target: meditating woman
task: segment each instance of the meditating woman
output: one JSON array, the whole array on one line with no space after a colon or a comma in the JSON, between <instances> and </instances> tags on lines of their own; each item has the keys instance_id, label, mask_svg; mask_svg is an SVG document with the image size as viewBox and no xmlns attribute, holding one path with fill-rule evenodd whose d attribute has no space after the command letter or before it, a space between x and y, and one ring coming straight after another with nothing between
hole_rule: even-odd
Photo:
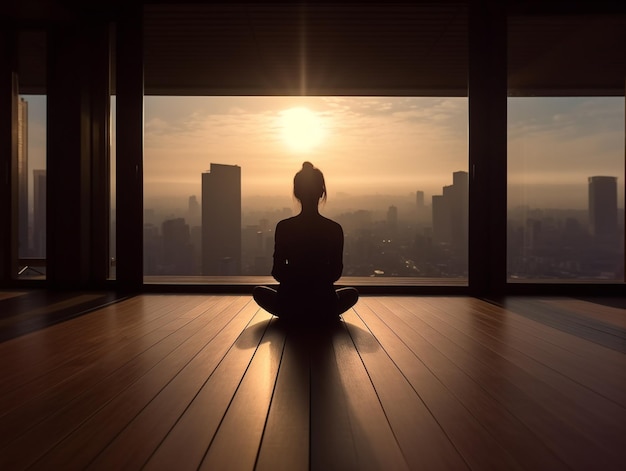
<instances>
[{"instance_id":1,"label":"meditating woman","mask_svg":"<svg viewBox=\"0 0 626 471\"><path fill-rule=\"evenodd\" d=\"M338 319L340 315L354 305L358 299L358 291L354 288L337 288L333 285L341 276L343 268L343 247L344 241L343 230L339 224L319 214L319 203L326 201L327 195L324 177L321 171L308 162L304 162L302 169L294 176L294 195L301 205L301 212L295 216L281 221L276 225L274 256L272 275L279 283L277 289L264 286L256 287L253 292L254 299L262 308L283 319L296 320L327 320Z\"/></svg>"}]
</instances>

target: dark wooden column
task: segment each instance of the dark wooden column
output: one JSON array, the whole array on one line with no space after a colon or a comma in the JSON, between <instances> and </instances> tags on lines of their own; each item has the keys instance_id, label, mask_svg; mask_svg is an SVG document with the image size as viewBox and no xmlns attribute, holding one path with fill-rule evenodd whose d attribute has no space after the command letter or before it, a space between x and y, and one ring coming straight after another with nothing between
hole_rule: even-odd
<instances>
[{"instance_id":1,"label":"dark wooden column","mask_svg":"<svg viewBox=\"0 0 626 471\"><path fill-rule=\"evenodd\" d=\"M8 286L17 275L18 265L18 169L17 146L17 117L18 97L17 64L17 32L9 28L1 28L0 33L0 198L0 286Z\"/></svg>"},{"instance_id":2,"label":"dark wooden column","mask_svg":"<svg viewBox=\"0 0 626 471\"><path fill-rule=\"evenodd\" d=\"M116 24L116 217L117 234L116 239L116 267L118 287L124 291L139 291L143 284L143 7L130 4L119 12Z\"/></svg>"},{"instance_id":3,"label":"dark wooden column","mask_svg":"<svg viewBox=\"0 0 626 471\"><path fill-rule=\"evenodd\" d=\"M111 26L109 22L100 22L93 25L90 29L90 41L92 52L89 82L90 86L91 122L91 183L92 187L91 200L91 282L96 286L102 285L109 276L110 258L110 202L111 198L110 165L110 109L111 87Z\"/></svg>"},{"instance_id":4,"label":"dark wooden column","mask_svg":"<svg viewBox=\"0 0 626 471\"><path fill-rule=\"evenodd\" d=\"M469 170L470 174L469 227L469 287L472 294L478 296L503 294L506 287L506 214L507 180L507 35L505 2L495 2L488 0L471 0L469 14L469 68L468 87L469 107Z\"/></svg>"},{"instance_id":5,"label":"dark wooden column","mask_svg":"<svg viewBox=\"0 0 626 471\"><path fill-rule=\"evenodd\" d=\"M72 21L54 25L48 31L47 142L47 279L50 287L65 289L93 287L102 283L107 276L109 204L108 141L109 111L108 26L97 22L77 19Z\"/></svg>"},{"instance_id":6,"label":"dark wooden column","mask_svg":"<svg viewBox=\"0 0 626 471\"><path fill-rule=\"evenodd\" d=\"M46 228L47 281L52 288L75 288L87 285L89 276L90 245L89 241L90 221L91 169L89 155L90 140L88 119L90 114L87 81L88 71L84 64L90 52L85 46L85 32L78 22L55 25L48 30L47 115L47 195Z\"/></svg>"}]
</instances>

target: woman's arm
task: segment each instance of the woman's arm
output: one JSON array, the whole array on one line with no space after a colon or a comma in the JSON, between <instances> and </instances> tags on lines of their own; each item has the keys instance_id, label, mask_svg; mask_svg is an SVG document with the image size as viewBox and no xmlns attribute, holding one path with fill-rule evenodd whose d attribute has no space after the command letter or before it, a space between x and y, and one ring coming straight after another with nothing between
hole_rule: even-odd
<instances>
[{"instance_id":1,"label":"woman's arm","mask_svg":"<svg viewBox=\"0 0 626 471\"><path fill-rule=\"evenodd\" d=\"M279 283L285 279L287 264L286 266L287 258L285 251L285 244L283 238L283 232L281 229L281 223L279 222L276 227L275 232L275 238L272 275Z\"/></svg>"},{"instance_id":2,"label":"woman's arm","mask_svg":"<svg viewBox=\"0 0 626 471\"><path fill-rule=\"evenodd\" d=\"M330 261L329 274L332 282L337 281L341 277L343 269L343 257L344 235L341 227L338 223L331 246Z\"/></svg>"}]
</instances>

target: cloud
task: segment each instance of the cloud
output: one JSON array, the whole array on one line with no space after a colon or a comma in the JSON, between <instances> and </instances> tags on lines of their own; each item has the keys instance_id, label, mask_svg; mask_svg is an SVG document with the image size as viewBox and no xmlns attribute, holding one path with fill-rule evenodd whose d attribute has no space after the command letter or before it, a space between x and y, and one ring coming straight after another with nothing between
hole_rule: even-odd
<instances>
[{"instance_id":1,"label":"cloud","mask_svg":"<svg viewBox=\"0 0 626 471\"><path fill-rule=\"evenodd\" d=\"M227 107L222 96L215 105L213 97L200 97L194 102L184 101L180 106L189 107L187 114L176 108L176 103L168 99L168 107L148 102L159 98L146 98L145 169L146 193L160 189L156 183L167 177L177 181L190 180L187 175L199 175L212 162L241 165L244 192L277 190L283 181L287 192L294 172L298 170L303 160L310 160L324 170L332 187L341 191L332 182L351 182L351 191L385 186L388 190L402 185L402 191L415 191L415 185L429 185L435 189L449 183L451 172L467 168L466 99L449 99L314 97L278 97L273 101L265 97L231 97ZM305 106L317 113L327 126L327 137L315 150L300 154L291 150L281 139L279 119L281 110L297 106ZM436 183L425 181L436 175Z\"/></svg>"}]
</instances>

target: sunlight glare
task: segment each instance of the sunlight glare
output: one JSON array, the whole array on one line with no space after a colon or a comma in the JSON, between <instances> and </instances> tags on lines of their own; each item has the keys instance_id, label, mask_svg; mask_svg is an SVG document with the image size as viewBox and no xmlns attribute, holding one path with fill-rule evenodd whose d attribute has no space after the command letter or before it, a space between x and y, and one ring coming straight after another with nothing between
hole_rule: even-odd
<instances>
[{"instance_id":1,"label":"sunlight glare","mask_svg":"<svg viewBox=\"0 0 626 471\"><path fill-rule=\"evenodd\" d=\"M308 152L322 142L327 133L324 121L319 115L305 107L295 107L280 112L280 126L282 138L289 147L298 152Z\"/></svg>"}]
</instances>

